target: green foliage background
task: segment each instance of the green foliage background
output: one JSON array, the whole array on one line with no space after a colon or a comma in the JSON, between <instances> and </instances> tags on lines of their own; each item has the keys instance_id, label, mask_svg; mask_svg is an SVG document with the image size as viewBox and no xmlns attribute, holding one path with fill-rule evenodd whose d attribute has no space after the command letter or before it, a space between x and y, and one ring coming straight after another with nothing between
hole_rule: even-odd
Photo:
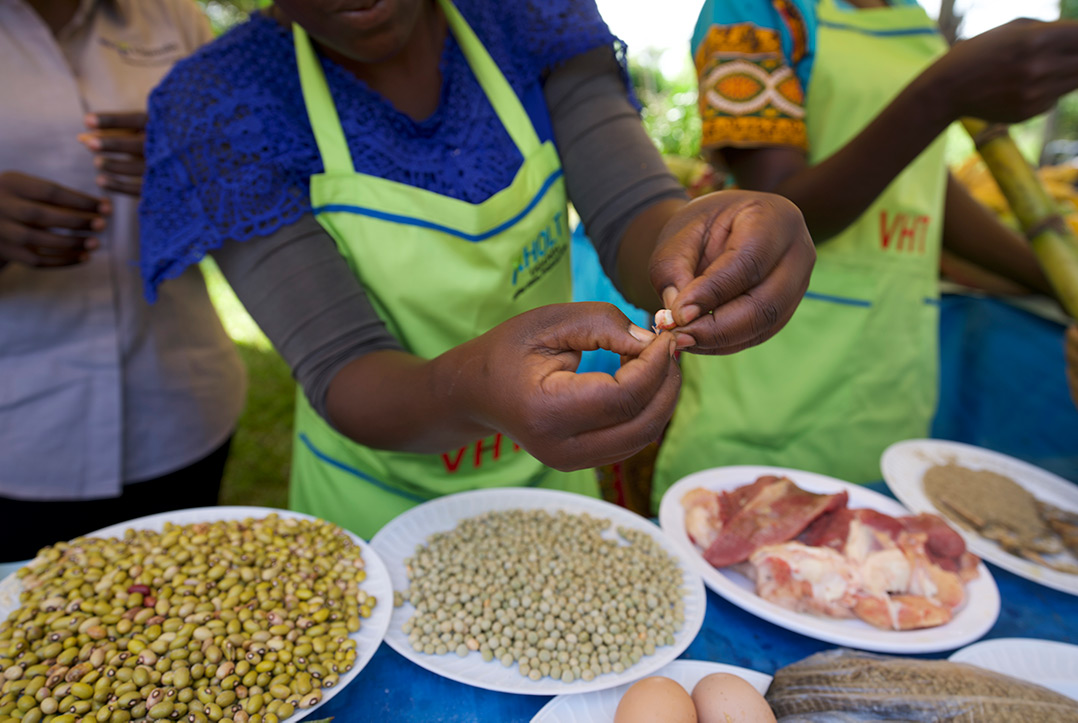
<instances>
[{"instance_id":1,"label":"green foliage background","mask_svg":"<svg viewBox=\"0 0 1078 723\"><path fill-rule=\"evenodd\" d=\"M202 7L217 33L222 32L243 19L251 12L271 4L270 0L197 0L198 4Z\"/></svg>"},{"instance_id":2,"label":"green foliage background","mask_svg":"<svg viewBox=\"0 0 1078 723\"><path fill-rule=\"evenodd\" d=\"M663 154L695 157L700 153L701 133L701 123L697 107L698 90L695 72L687 56L679 73L671 75L664 74L661 69L662 52L649 49L630 57L629 70L636 94L643 107L641 113L645 127L649 135Z\"/></svg>"}]
</instances>

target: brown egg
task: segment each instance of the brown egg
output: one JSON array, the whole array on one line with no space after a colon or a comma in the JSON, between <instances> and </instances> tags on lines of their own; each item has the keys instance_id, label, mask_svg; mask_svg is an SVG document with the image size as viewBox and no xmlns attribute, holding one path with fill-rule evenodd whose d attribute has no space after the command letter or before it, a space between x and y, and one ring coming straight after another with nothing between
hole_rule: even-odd
<instances>
[{"instance_id":1,"label":"brown egg","mask_svg":"<svg viewBox=\"0 0 1078 723\"><path fill-rule=\"evenodd\" d=\"M624 693L615 712L614 723L697 723L697 714L692 699L682 686L668 677L654 676L637 681Z\"/></svg>"},{"instance_id":2,"label":"brown egg","mask_svg":"<svg viewBox=\"0 0 1078 723\"><path fill-rule=\"evenodd\" d=\"M750 684L738 676L725 673L713 673L700 680L693 689L692 696L699 723L775 723L776 718L763 696Z\"/></svg>"}]
</instances>

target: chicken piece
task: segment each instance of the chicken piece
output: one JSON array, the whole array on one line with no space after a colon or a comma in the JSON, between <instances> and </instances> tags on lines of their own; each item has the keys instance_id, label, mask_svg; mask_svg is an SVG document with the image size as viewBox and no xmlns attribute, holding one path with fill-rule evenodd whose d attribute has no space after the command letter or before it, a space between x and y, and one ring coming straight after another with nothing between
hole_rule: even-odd
<instances>
[{"instance_id":1,"label":"chicken piece","mask_svg":"<svg viewBox=\"0 0 1078 723\"><path fill-rule=\"evenodd\" d=\"M791 541L822 515L846 506L848 497L845 491L834 494L815 494L799 488L788 478L761 477L749 487L755 492L750 499L741 494L737 499L744 502L731 517L727 512L727 501L725 497L720 503L720 513L724 522L720 533L705 550L704 557L712 566L719 568L746 560L761 547Z\"/></svg>"},{"instance_id":2,"label":"chicken piece","mask_svg":"<svg viewBox=\"0 0 1078 723\"><path fill-rule=\"evenodd\" d=\"M965 590L962 580L957 573L945 570L930 560L925 548L928 537L925 533L903 533L899 538L898 542L910 565L911 572L908 593L925 598L953 610L962 605L965 599Z\"/></svg>"},{"instance_id":3,"label":"chicken piece","mask_svg":"<svg viewBox=\"0 0 1078 723\"><path fill-rule=\"evenodd\" d=\"M685 528L691 540L704 550L717 538L722 527L719 498L718 494L704 488L696 488L683 495L681 503L685 511Z\"/></svg>"},{"instance_id":4,"label":"chicken piece","mask_svg":"<svg viewBox=\"0 0 1078 723\"><path fill-rule=\"evenodd\" d=\"M955 576L932 564L922 552L908 552L896 546L871 552L859 564L830 547L812 547L796 542L763 547L749 558L758 595L787 609L839 618L857 617L877 628L888 630L906 630L937 626L951 621ZM928 591L945 598L947 603L923 595Z\"/></svg>"},{"instance_id":5,"label":"chicken piece","mask_svg":"<svg viewBox=\"0 0 1078 723\"><path fill-rule=\"evenodd\" d=\"M764 546L752 554L749 560L755 575L756 592L759 596L790 610L813 613L842 618L852 617L851 609L856 602L861 583L858 572L843 555L832 549L824 547L812 547L796 542Z\"/></svg>"},{"instance_id":6,"label":"chicken piece","mask_svg":"<svg viewBox=\"0 0 1078 723\"><path fill-rule=\"evenodd\" d=\"M726 524L764 490L778 482L780 478L765 474L753 482L730 491L714 492L704 488L695 488L682 497L681 503L686 512L685 525L690 537L702 550L706 550L721 534Z\"/></svg>"},{"instance_id":7,"label":"chicken piece","mask_svg":"<svg viewBox=\"0 0 1078 723\"><path fill-rule=\"evenodd\" d=\"M963 538L938 515L927 513L923 513L915 516L906 516L898 519L907 533L926 533L925 551L932 562L951 572L960 572L969 567L969 561L965 558L968 554ZM979 559L973 562L974 576Z\"/></svg>"},{"instance_id":8,"label":"chicken piece","mask_svg":"<svg viewBox=\"0 0 1078 723\"><path fill-rule=\"evenodd\" d=\"M858 508L854 509L843 507L821 516L799 535L798 540L810 546L827 546L855 557L860 557L872 550L886 547L885 543L875 542L884 538L894 539L903 528L900 522L892 517L868 508Z\"/></svg>"},{"instance_id":9,"label":"chicken piece","mask_svg":"<svg viewBox=\"0 0 1078 723\"><path fill-rule=\"evenodd\" d=\"M905 592L909 589L912 571L909 561L904 552L896 547L869 553L859 564L859 569L862 581L862 589L868 594L877 596Z\"/></svg>"},{"instance_id":10,"label":"chicken piece","mask_svg":"<svg viewBox=\"0 0 1078 723\"><path fill-rule=\"evenodd\" d=\"M933 627L947 623L952 619L951 609L918 595L861 595L852 608L858 618L878 628L886 630L907 630Z\"/></svg>"}]
</instances>

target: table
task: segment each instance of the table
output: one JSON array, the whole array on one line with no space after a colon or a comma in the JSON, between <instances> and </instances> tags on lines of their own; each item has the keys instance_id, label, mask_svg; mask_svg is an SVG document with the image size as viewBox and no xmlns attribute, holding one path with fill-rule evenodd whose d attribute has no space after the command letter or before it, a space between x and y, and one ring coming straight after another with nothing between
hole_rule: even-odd
<instances>
[{"instance_id":1,"label":"table","mask_svg":"<svg viewBox=\"0 0 1078 723\"><path fill-rule=\"evenodd\" d=\"M370 721L437 721L447 723L479 721L528 721L551 699L546 696L524 696L493 692L462 685L424 670L383 644L369 664L347 688L317 711L313 718L335 716L335 723ZM744 611L708 590L706 614L702 629L681 658L720 662L773 674L776 669L835 645L787 631ZM1001 616L984 638L1022 637L1047 639L1078 644L1078 598L1031 582L986 562L1001 594ZM892 497L883 482L866 486ZM947 658L950 652L910 657Z\"/></svg>"},{"instance_id":2,"label":"table","mask_svg":"<svg viewBox=\"0 0 1078 723\"><path fill-rule=\"evenodd\" d=\"M551 698L498 693L468 686L441 677L418 666L383 644L356 679L308 718L312 720L333 717L336 723L364 723L372 721L417 722L529 721ZM687 659L716 661L773 674L779 668L835 645L785 630L744 611L708 590L705 618L701 631L681 657ZM987 563L1002 598L1000 617L984 638L1029 637L1078 644L1078 597L1044 587ZM1 580L19 564L0 565ZM881 481L867 486L892 497ZM946 658L949 652L911 657Z\"/></svg>"}]
</instances>

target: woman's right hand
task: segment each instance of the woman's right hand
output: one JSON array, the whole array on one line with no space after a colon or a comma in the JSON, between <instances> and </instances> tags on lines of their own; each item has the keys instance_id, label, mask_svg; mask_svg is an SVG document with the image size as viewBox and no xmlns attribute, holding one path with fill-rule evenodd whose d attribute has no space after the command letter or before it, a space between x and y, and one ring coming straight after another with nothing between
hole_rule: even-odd
<instances>
[{"instance_id":1,"label":"woman's right hand","mask_svg":"<svg viewBox=\"0 0 1078 723\"><path fill-rule=\"evenodd\" d=\"M680 385L680 371L674 358L675 340L670 332L657 335L632 324L615 306L595 301L544 306L521 314L445 354L440 360L450 362L459 378L471 380L462 389L470 398L461 402L474 408L473 421L505 434L545 464L561 470L581 469L624 460L660 436L674 409ZM602 348L622 355L623 364L614 376L600 372L576 373L582 352Z\"/></svg>"},{"instance_id":2,"label":"woman's right hand","mask_svg":"<svg viewBox=\"0 0 1078 723\"><path fill-rule=\"evenodd\" d=\"M940 102L949 105L951 119L967 116L1013 124L1049 110L1059 97L1078 88L1078 21L1044 22L1026 19L1019 19L958 43L927 70L921 78L933 89Z\"/></svg>"},{"instance_id":3,"label":"woman's right hand","mask_svg":"<svg viewBox=\"0 0 1078 723\"><path fill-rule=\"evenodd\" d=\"M105 228L110 210L109 202L65 187L48 180L13 171L0 173L0 262L18 262L29 266L46 268L67 266L83 262L100 243L94 235Z\"/></svg>"}]
</instances>

